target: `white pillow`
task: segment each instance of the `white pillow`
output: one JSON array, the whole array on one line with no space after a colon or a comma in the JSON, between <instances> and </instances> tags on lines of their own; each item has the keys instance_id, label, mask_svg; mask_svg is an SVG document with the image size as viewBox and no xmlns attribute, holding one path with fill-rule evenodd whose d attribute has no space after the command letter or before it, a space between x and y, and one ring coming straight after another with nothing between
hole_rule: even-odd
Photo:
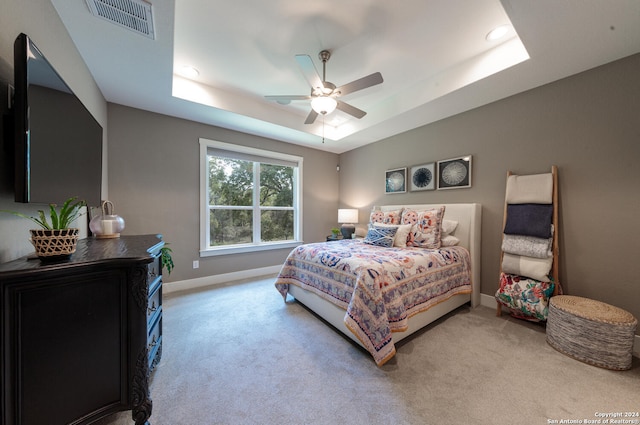
<instances>
[{"instance_id":1,"label":"white pillow","mask_svg":"<svg viewBox=\"0 0 640 425\"><path fill-rule=\"evenodd\" d=\"M453 233L457 227L458 223L458 221L444 219L442 222L442 235L443 237L449 235Z\"/></svg>"},{"instance_id":2,"label":"white pillow","mask_svg":"<svg viewBox=\"0 0 640 425\"><path fill-rule=\"evenodd\" d=\"M393 247L400 247L404 248L407 246L406 244L409 233L411 230L412 226L411 224L403 225L396 225L379 223L375 223L375 227L393 227L398 228L394 238Z\"/></svg>"},{"instance_id":3,"label":"white pillow","mask_svg":"<svg viewBox=\"0 0 640 425\"><path fill-rule=\"evenodd\" d=\"M447 247L452 246L458 245L460 241L460 239L456 237L451 235L446 235L448 236L443 236L441 239L441 246Z\"/></svg>"}]
</instances>

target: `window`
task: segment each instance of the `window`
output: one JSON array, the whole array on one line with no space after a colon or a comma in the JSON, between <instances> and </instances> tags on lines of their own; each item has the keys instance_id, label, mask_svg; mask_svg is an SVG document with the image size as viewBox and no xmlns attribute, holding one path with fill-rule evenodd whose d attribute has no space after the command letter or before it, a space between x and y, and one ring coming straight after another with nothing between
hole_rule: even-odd
<instances>
[{"instance_id":1,"label":"window","mask_svg":"<svg viewBox=\"0 0 640 425\"><path fill-rule=\"evenodd\" d=\"M201 173L201 255L205 256L292 247L301 243L301 192L302 158L285 154L204 139L200 139Z\"/></svg>"}]
</instances>

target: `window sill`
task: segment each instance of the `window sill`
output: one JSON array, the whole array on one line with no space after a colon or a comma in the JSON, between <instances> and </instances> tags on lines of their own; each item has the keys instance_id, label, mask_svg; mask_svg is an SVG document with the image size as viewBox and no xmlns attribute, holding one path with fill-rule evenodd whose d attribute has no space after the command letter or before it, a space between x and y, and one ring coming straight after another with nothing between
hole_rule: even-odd
<instances>
[{"instance_id":1,"label":"window sill","mask_svg":"<svg viewBox=\"0 0 640 425\"><path fill-rule=\"evenodd\" d=\"M304 243L300 241L286 241L279 243L273 243L256 245L252 244L231 246L227 247L219 247L208 249L200 249L200 257L206 257L253 252L282 249L292 249Z\"/></svg>"}]
</instances>

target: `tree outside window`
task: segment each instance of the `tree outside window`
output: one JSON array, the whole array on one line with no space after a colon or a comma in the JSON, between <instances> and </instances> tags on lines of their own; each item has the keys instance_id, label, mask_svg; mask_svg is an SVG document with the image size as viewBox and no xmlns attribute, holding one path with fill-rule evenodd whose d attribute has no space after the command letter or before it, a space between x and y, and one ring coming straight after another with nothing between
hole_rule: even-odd
<instances>
[{"instance_id":1,"label":"tree outside window","mask_svg":"<svg viewBox=\"0 0 640 425\"><path fill-rule=\"evenodd\" d=\"M208 149L206 157L206 164L208 236L205 249L215 249L226 247L273 244L296 240L298 224L297 198L298 164L253 154L239 153L217 149Z\"/></svg>"}]
</instances>

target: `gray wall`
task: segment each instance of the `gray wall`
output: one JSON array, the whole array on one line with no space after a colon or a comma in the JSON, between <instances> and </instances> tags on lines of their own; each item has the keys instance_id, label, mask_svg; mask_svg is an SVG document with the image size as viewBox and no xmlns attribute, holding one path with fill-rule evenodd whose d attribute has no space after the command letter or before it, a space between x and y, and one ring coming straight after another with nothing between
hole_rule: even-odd
<instances>
[{"instance_id":1,"label":"gray wall","mask_svg":"<svg viewBox=\"0 0 640 425\"><path fill-rule=\"evenodd\" d=\"M113 104L109 104L109 184L111 197L116 213L124 218L126 223L125 234L161 233L172 249L176 267L171 275L165 278L169 282L271 266L283 263L290 249L199 258L199 138L204 138L291 154L303 157L303 236L306 243L323 240L337 222L338 190L337 155L286 143ZM192 260L200 260L200 269L192 269Z\"/></svg>"},{"instance_id":2,"label":"gray wall","mask_svg":"<svg viewBox=\"0 0 640 425\"><path fill-rule=\"evenodd\" d=\"M21 32L29 35L49 61L103 127L104 143L103 161L106 165L106 150L107 104L60 19L50 0L0 0L0 113L5 114L7 110L7 83L13 84L13 63L14 41ZM0 262L5 262L33 252L33 247L28 241L29 235L28 230L34 226L29 221L6 214L0 214ZM4 143L13 143L13 139L6 141L0 132L0 209L17 210L32 215L44 205L18 204L14 202L13 178L11 172L14 157L9 157L5 149ZM103 172L103 196L107 194L106 176Z\"/></svg>"},{"instance_id":3,"label":"gray wall","mask_svg":"<svg viewBox=\"0 0 640 425\"><path fill-rule=\"evenodd\" d=\"M341 204L360 208L360 221L365 222L372 205L415 203L479 202L483 205L482 242L482 294L493 295L498 287L499 261L506 175L509 169L518 174L548 173L553 164L559 167L561 282L567 294L589 297L621 307L640 317L640 285L638 275L640 188L640 54L624 59L352 151L341 155L340 196ZM473 188L388 195L384 195L384 170L473 154Z\"/></svg>"}]
</instances>

